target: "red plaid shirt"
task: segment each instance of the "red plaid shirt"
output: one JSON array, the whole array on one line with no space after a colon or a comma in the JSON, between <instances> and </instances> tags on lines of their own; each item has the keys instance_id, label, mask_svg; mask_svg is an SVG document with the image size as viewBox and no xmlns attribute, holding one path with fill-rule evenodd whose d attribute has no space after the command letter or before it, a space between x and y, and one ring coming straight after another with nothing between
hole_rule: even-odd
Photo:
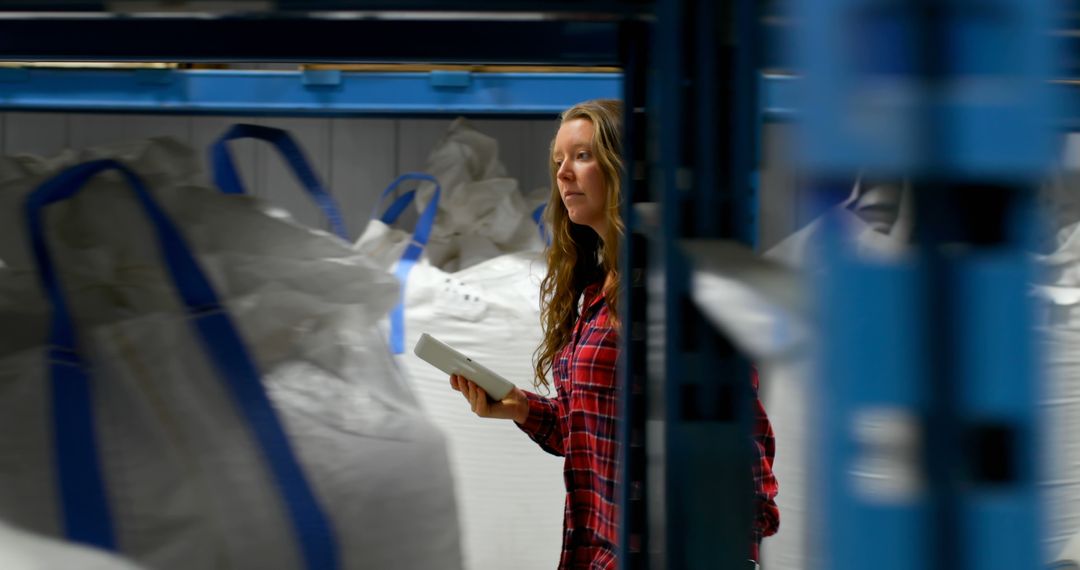
<instances>
[{"instance_id":1,"label":"red plaid shirt","mask_svg":"<svg viewBox=\"0 0 1080 570\"><path fill-rule=\"evenodd\" d=\"M758 552L761 538L777 533L780 521L780 516L778 507L774 500L778 491L778 484L772 469L775 452L775 444L774 433L764 408L758 396L759 382L757 370L753 368L751 377L754 401L754 417L752 438L757 455L757 459L753 468L753 477L755 493L755 507L753 525L753 541L751 547L751 557L755 560L759 559Z\"/></svg>"},{"instance_id":2,"label":"red plaid shirt","mask_svg":"<svg viewBox=\"0 0 1080 570\"><path fill-rule=\"evenodd\" d=\"M618 357L618 336L598 284L585 289L582 314L575 325L571 342L563 350L552 367L557 396L549 399L529 392L529 417L519 427L546 451L565 458L564 476L567 492L564 514L563 546L559 569L615 570L618 517L616 481L619 448L617 427L616 364ZM757 558L757 540L775 532L779 522L778 510L774 501L777 485L771 470L774 447L772 430L760 402L755 398L757 415L754 440L761 459L753 470L757 499L752 556ZM757 376L753 380L756 395Z\"/></svg>"}]
</instances>

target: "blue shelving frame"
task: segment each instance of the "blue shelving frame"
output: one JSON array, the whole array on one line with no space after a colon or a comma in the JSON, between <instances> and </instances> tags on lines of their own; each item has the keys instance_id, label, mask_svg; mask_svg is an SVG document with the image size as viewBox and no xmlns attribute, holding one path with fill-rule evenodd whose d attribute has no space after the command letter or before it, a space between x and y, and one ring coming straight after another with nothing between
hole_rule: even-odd
<instances>
[{"instance_id":1,"label":"blue shelving frame","mask_svg":"<svg viewBox=\"0 0 1080 570\"><path fill-rule=\"evenodd\" d=\"M633 197L639 207L655 203L658 216L655 225L631 214L635 231L648 237L646 243L632 242L632 271L645 274L647 307L646 327L627 333L646 338L645 379L645 417L630 417L646 435L645 501L649 510L647 567L680 569L749 568L753 520L750 365L727 338L709 323L691 298L692 261L683 250L683 240L704 238L736 240L752 246L756 235L754 175L756 152L758 6L752 0L718 3L711 0L659 1L650 53L648 153L647 167L635 175L649 179L647 191Z\"/></svg>"},{"instance_id":2,"label":"blue shelving frame","mask_svg":"<svg viewBox=\"0 0 1080 570\"><path fill-rule=\"evenodd\" d=\"M808 102L803 91L806 82L804 78L793 74L775 73L764 73L759 75L760 105L758 115L765 122L785 122L796 121L808 111ZM1072 80L1051 80L1048 85L1053 106L1051 113L1047 118L1054 129L1074 131L1080 128L1080 81Z\"/></svg>"},{"instance_id":3,"label":"blue shelving frame","mask_svg":"<svg viewBox=\"0 0 1080 570\"><path fill-rule=\"evenodd\" d=\"M35 67L0 67L0 111L39 111L58 110L157 113L221 114L356 115L549 115L560 112L575 102L588 98L623 97L623 73L560 71L556 72L442 71L359 71L320 69L287 71L157 68L57 68ZM807 110L801 91L805 80L795 75L768 73L758 75L758 117L765 122L796 121ZM1056 127L1075 130L1079 123L1080 82L1056 81L1050 84L1060 105Z\"/></svg>"},{"instance_id":4,"label":"blue shelving frame","mask_svg":"<svg viewBox=\"0 0 1080 570\"><path fill-rule=\"evenodd\" d=\"M875 176L903 176L912 181L915 215L914 243L909 257L887 263L862 260L831 230L817 286L822 334L820 362L812 385L816 467L809 492L815 517L810 542L816 555L811 568L823 570L999 570L1043 567L1041 534L1039 374L1029 296L1034 193L1053 158L1053 123L1063 116L1050 83L1058 58L1050 32L1055 1L1007 0L979 4L962 0L924 0L905 3L876 0L824 0L795 6L802 102L799 154L810 179L826 179L862 171Z\"/></svg>"},{"instance_id":5,"label":"blue shelving frame","mask_svg":"<svg viewBox=\"0 0 1080 570\"><path fill-rule=\"evenodd\" d=\"M201 69L76 69L31 67L0 68L0 110L15 111L51 110L166 113L347 116L356 115L555 115L580 100L595 98L621 98L623 82L619 73L544 72L480 72L458 71L394 72L343 71L328 69L281 71Z\"/></svg>"}]
</instances>

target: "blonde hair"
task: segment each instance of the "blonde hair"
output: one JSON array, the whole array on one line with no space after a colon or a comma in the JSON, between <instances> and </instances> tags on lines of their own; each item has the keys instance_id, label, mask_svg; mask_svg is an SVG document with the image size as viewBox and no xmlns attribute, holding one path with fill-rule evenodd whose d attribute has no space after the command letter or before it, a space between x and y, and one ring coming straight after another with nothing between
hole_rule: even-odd
<instances>
[{"instance_id":1,"label":"blonde hair","mask_svg":"<svg viewBox=\"0 0 1080 570\"><path fill-rule=\"evenodd\" d=\"M543 339L534 354L535 386L549 387L546 374L551 371L560 351L570 342L574 325L578 317L578 302L584 288L598 281L603 281L603 294L613 320L617 324L617 306L620 288L618 262L624 227L620 213L622 104L619 100L599 99L578 104L562 113L560 125L576 119L589 119L594 129L592 148L606 186L606 234L600 237L589 227L572 223L561 197L557 182L558 167L549 156L551 191L545 214L545 221L553 239L547 250L547 273L541 284L541 320ZM551 144L554 151L554 138Z\"/></svg>"}]
</instances>

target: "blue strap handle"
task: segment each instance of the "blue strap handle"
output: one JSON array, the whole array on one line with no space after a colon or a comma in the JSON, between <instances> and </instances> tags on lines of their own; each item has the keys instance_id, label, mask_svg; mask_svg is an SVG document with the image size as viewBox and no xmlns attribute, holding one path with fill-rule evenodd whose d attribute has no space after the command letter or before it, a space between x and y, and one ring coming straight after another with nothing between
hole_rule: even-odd
<instances>
[{"instance_id":1,"label":"blue strap handle","mask_svg":"<svg viewBox=\"0 0 1080 570\"><path fill-rule=\"evenodd\" d=\"M244 414L267 463L288 510L306 567L310 570L338 567L337 546L328 520L314 496L293 453L280 422L265 393L259 375L239 335L176 228L161 211L133 170L114 160L97 160L72 167L43 183L28 196L25 205L31 244L41 284L53 308L49 338L49 360L56 460L65 533L69 539L108 549L117 548L98 456L92 411L90 377L77 350L74 327L44 236L44 206L73 197L93 176L108 170L117 170L126 179L153 225L165 263L189 315L197 336L221 375L236 406Z\"/></svg>"},{"instance_id":2,"label":"blue strap handle","mask_svg":"<svg viewBox=\"0 0 1080 570\"><path fill-rule=\"evenodd\" d=\"M400 196L390 205L379 219L384 223L388 225L395 223L408 206L415 200L416 190L411 190Z\"/></svg>"},{"instance_id":3,"label":"blue strap handle","mask_svg":"<svg viewBox=\"0 0 1080 570\"><path fill-rule=\"evenodd\" d=\"M436 177L423 173L407 173L398 177L384 190L372 215L373 219L377 217L384 223L393 224L415 198L416 191L412 190L396 198L381 216L378 215L379 204L395 191L400 184L407 181L426 181L435 184L435 191L432 198L425 207L416 225L412 239L397 263L395 274L400 283L399 302L390 312L390 347L394 354L401 354L405 352L404 292L409 273L421 256L430 236L436 218L441 192L441 188Z\"/></svg>"},{"instance_id":4,"label":"blue strap handle","mask_svg":"<svg viewBox=\"0 0 1080 570\"><path fill-rule=\"evenodd\" d=\"M551 238L548 234L546 228L543 223L543 215L546 208L546 204L542 204L533 211L532 216L533 221L537 224L541 240L547 245L551 245Z\"/></svg>"},{"instance_id":5,"label":"blue strap handle","mask_svg":"<svg viewBox=\"0 0 1080 570\"><path fill-rule=\"evenodd\" d=\"M213 143L210 150L214 181L224 194L245 194L244 187L233 162L227 144L231 139L252 138L269 142L278 150L299 181L327 218L333 233L348 241L348 233L335 200L325 189L304 155L302 150L287 131L266 126L247 124L234 124Z\"/></svg>"}]
</instances>

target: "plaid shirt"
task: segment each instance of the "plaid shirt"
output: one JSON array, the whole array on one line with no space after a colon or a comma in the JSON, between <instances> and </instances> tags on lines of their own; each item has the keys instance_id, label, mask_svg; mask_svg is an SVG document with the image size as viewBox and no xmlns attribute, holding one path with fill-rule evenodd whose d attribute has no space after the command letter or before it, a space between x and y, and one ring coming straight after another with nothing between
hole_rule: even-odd
<instances>
[{"instance_id":1,"label":"plaid shirt","mask_svg":"<svg viewBox=\"0 0 1080 570\"><path fill-rule=\"evenodd\" d=\"M778 507L774 500L778 491L778 484L772 469L775 452L775 444L774 433L764 408L758 396L759 382L757 370L753 368L751 377L754 400L754 418L752 438L757 457L753 469L753 478L755 494L755 505L753 525L753 541L751 547L751 557L755 560L759 559L759 545L762 538L777 533L780 521L780 515Z\"/></svg>"},{"instance_id":2,"label":"plaid shirt","mask_svg":"<svg viewBox=\"0 0 1080 570\"><path fill-rule=\"evenodd\" d=\"M565 457L564 476L567 492L564 514L563 548L558 569L615 570L618 517L616 487L618 444L616 381L616 364L618 357L618 336L598 284L585 289L582 313L575 325L571 342L560 353L553 368L557 397L547 398L528 392L529 414L521 429L547 452ZM757 494L752 555L756 560L759 538L775 533L780 518L774 500L777 487L772 471L774 444L772 430L760 402L755 398L756 419L754 440L760 459L753 470ZM756 372L753 381L756 395L757 379Z\"/></svg>"}]
</instances>

